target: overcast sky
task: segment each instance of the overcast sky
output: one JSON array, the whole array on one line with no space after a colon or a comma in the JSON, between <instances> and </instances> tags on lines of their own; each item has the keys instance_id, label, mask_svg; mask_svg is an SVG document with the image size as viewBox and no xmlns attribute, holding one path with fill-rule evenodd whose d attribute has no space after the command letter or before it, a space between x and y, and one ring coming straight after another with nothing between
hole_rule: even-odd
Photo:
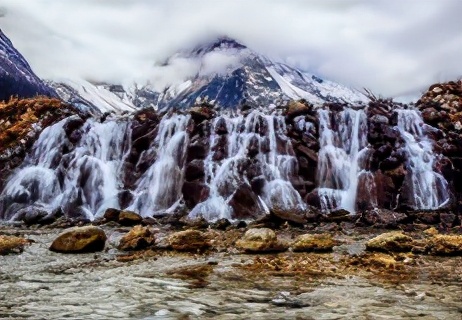
<instances>
[{"instance_id":1,"label":"overcast sky","mask_svg":"<svg viewBox=\"0 0 462 320\"><path fill-rule=\"evenodd\" d=\"M383 96L395 96L416 95L434 82L456 79L462 75L462 0L331 0L164 0L2 0L0 4L0 27L25 57L39 76L52 79L80 77L95 81L121 82L146 80L155 61L161 61L179 49L190 47L220 35L227 35L264 54L284 61L325 78L358 88L366 87Z\"/></svg>"}]
</instances>

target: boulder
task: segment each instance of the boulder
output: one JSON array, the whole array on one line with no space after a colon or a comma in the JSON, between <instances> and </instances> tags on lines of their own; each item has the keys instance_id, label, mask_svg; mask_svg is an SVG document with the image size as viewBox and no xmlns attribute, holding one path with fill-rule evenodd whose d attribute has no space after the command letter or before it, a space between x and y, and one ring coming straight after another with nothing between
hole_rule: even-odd
<instances>
[{"instance_id":1,"label":"boulder","mask_svg":"<svg viewBox=\"0 0 462 320\"><path fill-rule=\"evenodd\" d=\"M121 210L113 208L108 208L105 212L103 216L103 220L104 219L107 221L113 221L117 222L119 220L119 216L121 212Z\"/></svg>"},{"instance_id":2,"label":"boulder","mask_svg":"<svg viewBox=\"0 0 462 320\"><path fill-rule=\"evenodd\" d=\"M139 250L145 249L155 244L155 238L154 234L149 227L135 226L125 235L121 239L117 248L124 251Z\"/></svg>"},{"instance_id":3,"label":"boulder","mask_svg":"<svg viewBox=\"0 0 462 320\"><path fill-rule=\"evenodd\" d=\"M449 256L458 255L462 255L462 235L444 235L436 234L427 240L427 248L431 254L440 255L451 255Z\"/></svg>"},{"instance_id":4,"label":"boulder","mask_svg":"<svg viewBox=\"0 0 462 320\"><path fill-rule=\"evenodd\" d=\"M186 230L184 231L176 232L170 235L167 240L169 247L175 250L180 251L187 251L191 252L202 251L210 247L209 241L204 233L197 230Z\"/></svg>"},{"instance_id":5,"label":"boulder","mask_svg":"<svg viewBox=\"0 0 462 320\"><path fill-rule=\"evenodd\" d=\"M236 247L241 250L248 253L275 252L283 251L287 250L287 246L279 241L274 231L270 229L266 228L254 228L247 230L243 237L236 242Z\"/></svg>"},{"instance_id":6,"label":"boulder","mask_svg":"<svg viewBox=\"0 0 462 320\"><path fill-rule=\"evenodd\" d=\"M234 193L229 203L229 204L233 209L233 219L256 219L264 214L260 208L259 202L257 197L249 185L245 184L241 184Z\"/></svg>"},{"instance_id":7,"label":"boulder","mask_svg":"<svg viewBox=\"0 0 462 320\"><path fill-rule=\"evenodd\" d=\"M191 115L191 117L194 121L197 125L198 124L205 120L209 120L213 118L215 115L215 111L209 106L205 105L201 105L199 106L195 106L191 107L189 111Z\"/></svg>"},{"instance_id":8,"label":"boulder","mask_svg":"<svg viewBox=\"0 0 462 320\"><path fill-rule=\"evenodd\" d=\"M120 212L118 221L119 223L120 224L124 226L131 226L139 224L142 222L142 217L138 214L134 212L126 210Z\"/></svg>"},{"instance_id":9,"label":"boulder","mask_svg":"<svg viewBox=\"0 0 462 320\"><path fill-rule=\"evenodd\" d=\"M194 180L203 178L205 175L204 161L199 159L196 159L187 164L187 165L185 169L185 179L188 181L194 181Z\"/></svg>"},{"instance_id":10,"label":"boulder","mask_svg":"<svg viewBox=\"0 0 462 320\"><path fill-rule=\"evenodd\" d=\"M9 236L0 235L0 255L5 255L13 253L21 253L24 249L24 247L32 242L32 241L21 237Z\"/></svg>"},{"instance_id":11,"label":"boulder","mask_svg":"<svg viewBox=\"0 0 462 320\"><path fill-rule=\"evenodd\" d=\"M292 250L295 252L309 252L313 251L318 252L325 252L332 251L332 248L337 245L337 241L333 239L332 235L326 233L322 234L304 234L297 237L291 245Z\"/></svg>"},{"instance_id":12,"label":"boulder","mask_svg":"<svg viewBox=\"0 0 462 320\"><path fill-rule=\"evenodd\" d=\"M411 250L413 245L413 239L409 236L404 234L400 231L394 231L392 232L384 233L370 240L366 244L366 249L370 251L396 252L407 252Z\"/></svg>"},{"instance_id":13,"label":"boulder","mask_svg":"<svg viewBox=\"0 0 462 320\"><path fill-rule=\"evenodd\" d=\"M272 216L282 220L290 222L301 225L305 224L307 221L304 212L301 211L294 208L295 209L293 209L272 208L270 212Z\"/></svg>"},{"instance_id":14,"label":"boulder","mask_svg":"<svg viewBox=\"0 0 462 320\"><path fill-rule=\"evenodd\" d=\"M407 219L407 215L401 212L397 212L385 209L373 209L375 210L370 210L363 213L361 220L362 221L369 225L380 228L393 228Z\"/></svg>"},{"instance_id":15,"label":"boulder","mask_svg":"<svg viewBox=\"0 0 462 320\"><path fill-rule=\"evenodd\" d=\"M107 239L106 235L102 229L94 226L85 226L83 227L76 227L68 229L63 232L54 240L49 249L52 251L64 253L75 253L94 252L103 250Z\"/></svg>"}]
</instances>

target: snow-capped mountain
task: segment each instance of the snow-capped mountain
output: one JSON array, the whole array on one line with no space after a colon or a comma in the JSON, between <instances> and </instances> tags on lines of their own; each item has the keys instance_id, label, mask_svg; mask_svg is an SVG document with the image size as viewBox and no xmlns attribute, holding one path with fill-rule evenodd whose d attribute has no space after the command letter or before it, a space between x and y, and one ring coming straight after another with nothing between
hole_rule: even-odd
<instances>
[{"instance_id":1,"label":"snow-capped mountain","mask_svg":"<svg viewBox=\"0 0 462 320\"><path fill-rule=\"evenodd\" d=\"M326 102L342 102L355 103L366 102L367 98L361 92L336 83L296 69L286 64L277 62L259 54L234 40L224 37L208 44L196 47L192 50L180 52L172 56L163 64L155 69L156 77L160 77L164 74L181 68L188 70L182 78L167 84L162 88L152 84L126 86L106 84L93 84L86 81L67 81L52 84L61 98L83 109L88 108L91 112L102 111L129 111L135 108L153 107L162 110L170 108L184 108L192 105L198 100L206 99L223 108L235 108L243 105L256 106L266 106L294 99L304 99L316 105Z\"/></svg>"},{"instance_id":2,"label":"snow-capped mountain","mask_svg":"<svg viewBox=\"0 0 462 320\"><path fill-rule=\"evenodd\" d=\"M32 97L37 95L56 96L53 90L46 85L43 81L36 76L27 62L24 58L14 47L12 43L0 29L0 100L7 100L12 96L16 96L23 98Z\"/></svg>"}]
</instances>

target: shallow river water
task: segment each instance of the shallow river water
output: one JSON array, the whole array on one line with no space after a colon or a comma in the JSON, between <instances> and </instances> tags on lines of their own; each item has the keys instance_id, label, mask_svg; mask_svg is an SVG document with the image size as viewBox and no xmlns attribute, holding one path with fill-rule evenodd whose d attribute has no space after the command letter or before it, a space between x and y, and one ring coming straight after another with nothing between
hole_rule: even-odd
<instances>
[{"instance_id":1,"label":"shallow river water","mask_svg":"<svg viewBox=\"0 0 462 320\"><path fill-rule=\"evenodd\" d=\"M201 319L205 318L222 319L449 319L462 320L462 282L442 279L438 284L426 281L424 275L411 282L390 284L354 275L340 278L321 278L278 276L267 274L259 275L238 267L250 263L252 257L236 254L218 253L206 256L166 255L127 262L120 262L114 259L115 250L94 254L67 255L50 252L48 247L57 232L46 232L26 233L27 237L36 241L20 255L0 256L0 319ZM199 278L179 276L171 271L193 266L206 266L210 272Z\"/></svg>"}]
</instances>

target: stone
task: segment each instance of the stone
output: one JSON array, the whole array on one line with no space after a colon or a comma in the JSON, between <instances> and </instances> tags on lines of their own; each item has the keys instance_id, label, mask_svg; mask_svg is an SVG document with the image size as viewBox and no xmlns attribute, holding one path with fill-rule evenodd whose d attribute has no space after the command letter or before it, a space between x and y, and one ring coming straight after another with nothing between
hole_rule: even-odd
<instances>
[{"instance_id":1,"label":"stone","mask_svg":"<svg viewBox=\"0 0 462 320\"><path fill-rule=\"evenodd\" d=\"M291 245L292 250L295 252L309 252L313 251L318 252L325 252L332 251L333 247L337 245L337 241L333 239L332 235L326 233L322 234L304 234L297 237Z\"/></svg>"},{"instance_id":2,"label":"stone","mask_svg":"<svg viewBox=\"0 0 462 320\"><path fill-rule=\"evenodd\" d=\"M436 255L446 255L450 256L457 255L462 255L462 235L445 235L437 234L427 240L427 247L430 253Z\"/></svg>"},{"instance_id":3,"label":"stone","mask_svg":"<svg viewBox=\"0 0 462 320\"><path fill-rule=\"evenodd\" d=\"M139 250L145 249L155 244L155 238L154 234L149 227L144 227L139 225L134 227L126 234L122 237L119 243L118 248L120 250L126 251Z\"/></svg>"},{"instance_id":4,"label":"stone","mask_svg":"<svg viewBox=\"0 0 462 320\"><path fill-rule=\"evenodd\" d=\"M226 230L230 225L231 227L231 223L228 219L224 218L220 218L222 219L218 219L214 224L213 222L212 228L219 230Z\"/></svg>"},{"instance_id":5,"label":"stone","mask_svg":"<svg viewBox=\"0 0 462 320\"><path fill-rule=\"evenodd\" d=\"M185 169L185 179L188 181L194 181L194 180L203 178L205 175L204 161L199 159L196 159L187 164L187 165Z\"/></svg>"},{"instance_id":6,"label":"stone","mask_svg":"<svg viewBox=\"0 0 462 320\"><path fill-rule=\"evenodd\" d=\"M94 226L85 226L83 227L76 227L68 229L63 232L54 240L49 249L52 251L64 253L75 253L94 252L103 250L107 239L106 235L102 229Z\"/></svg>"},{"instance_id":7,"label":"stone","mask_svg":"<svg viewBox=\"0 0 462 320\"><path fill-rule=\"evenodd\" d=\"M24 238L22 237L10 236L0 235L0 255L5 255L15 253L19 253L23 252L25 246L31 243L32 241Z\"/></svg>"},{"instance_id":8,"label":"stone","mask_svg":"<svg viewBox=\"0 0 462 320\"><path fill-rule=\"evenodd\" d=\"M250 186L246 184L241 184L234 193L230 201L229 200L229 204L233 209L233 219L256 219L265 213L261 211L258 198L252 190Z\"/></svg>"},{"instance_id":9,"label":"stone","mask_svg":"<svg viewBox=\"0 0 462 320\"><path fill-rule=\"evenodd\" d=\"M442 227L447 228L451 228L453 227L456 220L456 215L452 213L441 213L440 215L440 219Z\"/></svg>"},{"instance_id":10,"label":"stone","mask_svg":"<svg viewBox=\"0 0 462 320\"><path fill-rule=\"evenodd\" d=\"M287 246L278 240L276 235L274 231L268 228L254 228L247 230L243 237L236 242L236 247L241 250L248 253L278 252L287 250Z\"/></svg>"},{"instance_id":11,"label":"stone","mask_svg":"<svg viewBox=\"0 0 462 320\"><path fill-rule=\"evenodd\" d=\"M120 225L127 226L131 226L136 225L141 223L143 219L142 218L140 215L134 212L126 210L120 212L118 221Z\"/></svg>"},{"instance_id":12,"label":"stone","mask_svg":"<svg viewBox=\"0 0 462 320\"><path fill-rule=\"evenodd\" d=\"M373 209L375 210L370 210L363 213L361 220L365 222L366 224L381 228L395 228L398 224L402 223L407 219L407 215L401 212L397 212L385 209Z\"/></svg>"},{"instance_id":13,"label":"stone","mask_svg":"<svg viewBox=\"0 0 462 320\"><path fill-rule=\"evenodd\" d=\"M205 234L197 230L186 230L184 231L176 232L170 235L167 240L169 247L174 250L191 252L202 251L210 247L210 243Z\"/></svg>"},{"instance_id":14,"label":"stone","mask_svg":"<svg viewBox=\"0 0 462 320\"><path fill-rule=\"evenodd\" d=\"M271 215L278 218L279 219L301 225L306 224L307 220L303 212L294 208L295 209L293 209L272 208L270 212Z\"/></svg>"},{"instance_id":15,"label":"stone","mask_svg":"<svg viewBox=\"0 0 462 320\"><path fill-rule=\"evenodd\" d=\"M190 181L185 181L183 185L182 190L183 197L188 208L192 208L201 202L206 200L208 198L210 190L208 186L204 182L198 181L188 182Z\"/></svg>"},{"instance_id":16,"label":"stone","mask_svg":"<svg viewBox=\"0 0 462 320\"><path fill-rule=\"evenodd\" d=\"M119 216L121 212L121 210L113 208L107 208L103 216L103 218L107 221L116 221L116 223L119 219Z\"/></svg>"},{"instance_id":17,"label":"stone","mask_svg":"<svg viewBox=\"0 0 462 320\"><path fill-rule=\"evenodd\" d=\"M191 107L189 111L191 115L191 117L194 121L197 125L198 124L205 120L209 120L213 118L215 114L214 110L208 106L203 105L201 106L197 106Z\"/></svg>"},{"instance_id":18,"label":"stone","mask_svg":"<svg viewBox=\"0 0 462 320\"><path fill-rule=\"evenodd\" d=\"M366 243L366 249L370 251L396 252L407 252L411 250L413 245L413 240L410 236L406 235L400 231L394 231L385 233L373 238Z\"/></svg>"}]
</instances>

